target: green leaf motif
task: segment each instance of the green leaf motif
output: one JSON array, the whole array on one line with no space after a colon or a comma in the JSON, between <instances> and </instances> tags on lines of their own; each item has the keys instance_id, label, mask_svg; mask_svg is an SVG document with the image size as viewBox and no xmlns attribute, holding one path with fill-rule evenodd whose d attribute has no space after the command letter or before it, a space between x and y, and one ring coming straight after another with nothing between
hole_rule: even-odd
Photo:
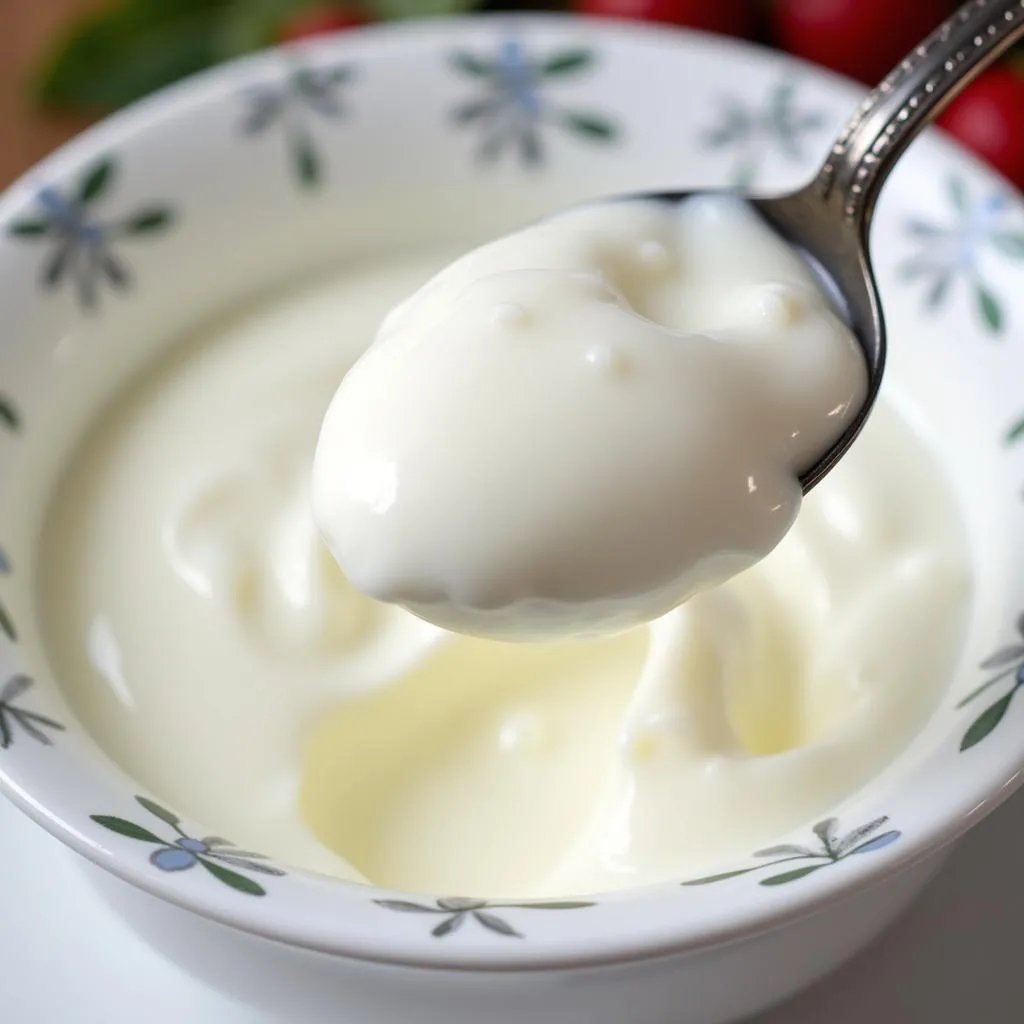
<instances>
[{"instance_id":1,"label":"green leaf motif","mask_svg":"<svg viewBox=\"0 0 1024 1024\"><path fill-rule=\"evenodd\" d=\"M838 826L838 822L836 818L830 817L815 824L812 829L813 833L817 836L826 850L831 850L834 842Z\"/></svg>"},{"instance_id":2,"label":"green leaf motif","mask_svg":"<svg viewBox=\"0 0 1024 1024\"><path fill-rule=\"evenodd\" d=\"M931 310L937 310L944 301L952 282L952 274L945 269L936 274L925 296L925 307Z\"/></svg>"},{"instance_id":3,"label":"green leaf motif","mask_svg":"<svg viewBox=\"0 0 1024 1024\"><path fill-rule=\"evenodd\" d=\"M471 77L484 78L488 77L494 73L494 67L492 63L481 58L474 54L467 51L455 51L449 55L449 62L453 69L460 73Z\"/></svg>"},{"instance_id":4,"label":"green leaf motif","mask_svg":"<svg viewBox=\"0 0 1024 1024\"><path fill-rule=\"evenodd\" d=\"M745 868L685 881L680 884L684 886L696 886L710 884L736 877L747 874L756 869L754 868Z\"/></svg>"},{"instance_id":5,"label":"green leaf motif","mask_svg":"<svg viewBox=\"0 0 1024 1024\"><path fill-rule=\"evenodd\" d=\"M820 855L815 851L803 846L795 844L780 844L775 846L770 847L756 851L753 856L761 858L772 857L812 857Z\"/></svg>"},{"instance_id":6,"label":"green leaf motif","mask_svg":"<svg viewBox=\"0 0 1024 1024\"><path fill-rule=\"evenodd\" d=\"M24 220L20 221L16 221L9 226L8 233L13 237L25 239L38 238L49 234L51 230L51 225L49 222L37 220Z\"/></svg>"},{"instance_id":7,"label":"green leaf motif","mask_svg":"<svg viewBox=\"0 0 1024 1024\"><path fill-rule=\"evenodd\" d=\"M127 838L150 843L165 845L163 840L150 831L134 823L116 816L102 815L90 815L91 820L109 830Z\"/></svg>"},{"instance_id":8,"label":"green leaf motif","mask_svg":"<svg viewBox=\"0 0 1024 1024\"><path fill-rule=\"evenodd\" d=\"M905 225L905 230L909 236L929 240L944 236L947 232L946 230L930 223L917 218L910 218Z\"/></svg>"},{"instance_id":9,"label":"green leaf motif","mask_svg":"<svg viewBox=\"0 0 1024 1024\"><path fill-rule=\"evenodd\" d=\"M1000 723L1004 717L1012 701L1015 689L988 707L971 725L963 736L960 746L960 752L968 750L986 738Z\"/></svg>"},{"instance_id":10,"label":"green leaf motif","mask_svg":"<svg viewBox=\"0 0 1024 1024\"><path fill-rule=\"evenodd\" d=\"M983 660L979 666L983 669L997 669L1015 663L1024 659L1024 644L1017 643L1006 646L998 650ZM1024 421L1014 429L1024 432Z\"/></svg>"},{"instance_id":11,"label":"green leaf motif","mask_svg":"<svg viewBox=\"0 0 1024 1024\"><path fill-rule=\"evenodd\" d=\"M989 329L995 333L1001 332L1004 322L1003 312L1000 304L994 294L981 283L977 282L975 288L978 309L983 321Z\"/></svg>"},{"instance_id":12,"label":"green leaf motif","mask_svg":"<svg viewBox=\"0 0 1024 1024\"><path fill-rule=\"evenodd\" d=\"M1024 438L1024 415L1010 426L1005 435L1004 439L1004 443L1008 444L1012 444Z\"/></svg>"},{"instance_id":13,"label":"green leaf motif","mask_svg":"<svg viewBox=\"0 0 1024 1024\"><path fill-rule=\"evenodd\" d=\"M115 165L113 159L106 156L87 171L80 182L77 194L77 202L84 207L99 198L110 189L115 173Z\"/></svg>"},{"instance_id":14,"label":"green leaf motif","mask_svg":"<svg viewBox=\"0 0 1024 1024\"><path fill-rule=\"evenodd\" d=\"M321 164L312 140L304 132L294 135L291 142L293 159L297 178L302 186L311 189L319 185L321 178Z\"/></svg>"},{"instance_id":15,"label":"green leaf motif","mask_svg":"<svg viewBox=\"0 0 1024 1024\"><path fill-rule=\"evenodd\" d=\"M995 232L991 237L992 242L1000 252L1013 259L1024 259L1024 233L1010 232Z\"/></svg>"},{"instance_id":16,"label":"green leaf motif","mask_svg":"<svg viewBox=\"0 0 1024 1024\"><path fill-rule=\"evenodd\" d=\"M482 910L473 911L473 916L482 926L495 933L506 937L521 938L524 937L502 918Z\"/></svg>"},{"instance_id":17,"label":"green leaf motif","mask_svg":"<svg viewBox=\"0 0 1024 1024\"><path fill-rule=\"evenodd\" d=\"M258 883L217 863L201 857L197 860L204 869L221 882L235 890L244 894L261 897L266 895L266 890Z\"/></svg>"},{"instance_id":18,"label":"green leaf motif","mask_svg":"<svg viewBox=\"0 0 1024 1024\"><path fill-rule=\"evenodd\" d=\"M962 212L966 210L968 205L968 197L966 187L964 181L957 176L951 176L947 182L947 186L948 192L951 202L955 209Z\"/></svg>"},{"instance_id":19,"label":"green leaf motif","mask_svg":"<svg viewBox=\"0 0 1024 1024\"><path fill-rule=\"evenodd\" d=\"M155 233L165 230L173 223L173 215L171 210L165 207L149 207L141 210L131 216L122 224L121 228L124 233L130 235L142 235Z\"/></svg>"},{"instance_id":20,"label":"green leaf motif","mask_svg":"<svg viewBox=\"0 0 1024 1024\"><path fill-rule=\"evenodd\" d=\"M606 119L592 113L575 111L563 111L560 116L563 123L570 130L581 136L595 141L606 142L614 140L618 133L617 127Z\"/></svg>"},{"instance_id":21,"label":"green leaf motif","mask_svg":"<svg viewBox=\"0 0 1024 1024\"><path fill-rule=\"evenodd\" d=\"M8 679L0 691L0 704L12 704L31 689L34 681L29 676L22 674L16 674Z\"/></svg>"},{"instance_id":22,"label":"green leaf motif","mask_svg":"<svg viewBox=\"0 0 1024 1024\"><path fill-rule=\"evenodd\" d=\"M756 179L758 170L758 163L756 158L752 156L742 159L734 172L731 180L733 188L741 191L745 191L752 188Z\"/></svg>"},{"instance_id":23,"label":"green leaf motif","mask_svg":"<svg viewBox=\"0 0 1024 1024\"><path fill-rule=\"evenodd\" d=\"M13 643L17 642L18 637L18 633L14 623L9 613L4 606L0 603L0 631Z\"/></svg>"},{"instance_id":24,"label":"green leaf motif","mask_svg":"<svg viewBox=\"0 0 1024 1024\"><path fill-rule=\"evenodd\" d=\"M768 877L760 880L759 884L768 887L772 887L786 884L801 879L826 866L824 863L821 863L794 869L780 874Z\"/></svg>"},{"instance_id":25,"label":"green leaf motif","mask_svg":"<svg viewBox=\"0 0 1024 1024\"><path fill-rule=\"evenodd\" d=\"M598 905L591 901L545 901L547 902L529 903L501 904L499 906L504 906L527 910L549 910L554 911L586 909Z\"/></svg>"},{"instance_id":26,"label":"green leaf motif","mask_svg":"<svg viewBox=\"0 0 1024 1024\"><path fill-rule=\"evenodd\" d=\"M148 798L136 795L135 799L143 808L156 817L162 820L177 830L180 824L180 818L172 812Z\"/></svg>"},{"instance_id":27,"label":"green leaf motif","mask_svg":"<svg viewBox=\"0 0 1024 1024\"><path fill-rule=\"evenodd\" d=\"M466 912L458 912L444 920L432 929L431 935L436 938L442 938L453 933L459 929L465 921Z\"/></svg>"},{"instance_id":28,"label":"green leaf motif","mask_svg":"<svg viewBox=\"0 0 1024 1024\"><path fill-rule=\"evenodd\" d=\"M593 64L593 53L589 50L581 48L562 51L555 54L543 61L540 68L541 74L546 77L552 77L575 73L587 68Z\"/></svg>"},{"instance_id":29,"label":"green leaf motif","mask_svg":"<svg viewBox=\"0 0 1024 1024\"><path fill-rule=\"evenodd\" d=\"M446 911L461 912L468 910L473 910L485 907L487 904L485 900L479 898L457 897L442 897L437 900L438 907L442 910Z\"/></svg>"},{"instance_id":30,"label":"green leaf motif","mask_svg":"<svg viewBox=\"0 0 1024 1024\"><path fill-rule=\"evenodd\" d=\"M437 909L409 901L399 900L374 900L373 902L378 906L393 911L407 913L421 913L432 914L437 913Z\"/></svg>"}]
</instances>

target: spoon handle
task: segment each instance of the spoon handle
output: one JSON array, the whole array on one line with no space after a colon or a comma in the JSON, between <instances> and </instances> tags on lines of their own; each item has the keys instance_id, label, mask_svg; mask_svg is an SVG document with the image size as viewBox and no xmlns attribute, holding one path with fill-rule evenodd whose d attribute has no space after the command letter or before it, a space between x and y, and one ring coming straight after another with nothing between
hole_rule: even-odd
<instances>
[{"instance_id":1,"label":"spoon handle","mask_svg":"<svg viewBox=\"0 0 1024 1024\"><path fill-rule=\"evenodd\" d=\"M879 190L905 148L956 95L1024 33L1024 0L969 0L923 41L873 90L841 132L811 187L817 198L833 208L833 214L862 237L866 236Z\"/></svg>"}]
</instances>

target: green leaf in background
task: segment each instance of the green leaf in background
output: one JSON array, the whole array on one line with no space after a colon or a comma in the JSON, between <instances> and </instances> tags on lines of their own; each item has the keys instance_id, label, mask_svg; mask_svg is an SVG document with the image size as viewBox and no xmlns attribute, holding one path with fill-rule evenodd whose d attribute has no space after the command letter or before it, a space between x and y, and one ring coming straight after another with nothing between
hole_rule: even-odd
<instances>
[{"instance_id":1,"label":"green leaf in background","mask_svg":"<svg viewBox=\"0 0 1024 1024\"><path fill-rule=\"evenodd\" d=\"M467 12L479 6L478 0L367 0L362 5L368 12L378 18L386 20L433 17Z\"/></svg>"},{"instance_id":2,"label":"green leaf in background","mask_svg":"<svg viewBox=\"0 0 1024 1024\"><path fill-rule=\"evenodd\" d=\"M225 10L222 2L187 0L174 6L167 0L122 0L117 5L86 18L74 25L59 43L37 80L36 97L46 109L91 112L119 107L218 61L222 56L218 48L218 29Z\"/></svg>"},{"instance_id":3,"label":"green leaf in background","mask_svg":"<svg viewBox=\"0 0 1024 1024\"><path fill-rule=\"evenodd\" d=\"M291 16L308 9L332 5L330 0L112 0L106 8L81 18L67 30L35 75L34 93L37 103L52 111L95 113L123 106L184 77L223 61L272 45ZM476 8L481 0L349 0L350 5L380 19L422 17L458 13Z\"/></svg>"}]
</instances>

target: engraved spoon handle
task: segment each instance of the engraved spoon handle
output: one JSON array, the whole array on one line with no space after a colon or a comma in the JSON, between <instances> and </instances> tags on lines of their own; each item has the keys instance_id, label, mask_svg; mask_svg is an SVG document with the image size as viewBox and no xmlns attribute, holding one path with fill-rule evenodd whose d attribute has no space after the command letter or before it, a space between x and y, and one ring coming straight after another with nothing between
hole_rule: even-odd
<instances>
[{"instance_id":1,"label":"engraved spoon handle","mask_svg":"<svg viewBox=\"0 0 1024 1024\"><path fill-rule=\"evenodd\" d=\"M1024 0L969 0L922 42L871 92L838 137L810 190L829 207L832 214L864 239L867 235L877 196L887 176L907 146L956 95L1024 33Z\"/></svg>"}]
</instances>

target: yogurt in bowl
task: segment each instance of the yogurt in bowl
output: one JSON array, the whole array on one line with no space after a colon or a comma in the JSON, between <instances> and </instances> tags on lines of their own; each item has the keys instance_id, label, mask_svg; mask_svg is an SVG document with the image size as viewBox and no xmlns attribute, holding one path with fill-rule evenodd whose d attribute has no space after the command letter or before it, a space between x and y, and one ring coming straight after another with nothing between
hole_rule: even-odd
<instances>
[{"instance_id":1,"label":"yogurt in bowl","mask_svg":"<svg viewBox=\"0 0 1024 1024\"><path fill-rule=\"evenodd\" d=\"M1 774L5 792L101 870L91 874L143 935L193 971L292 1020L323 1019L344 1006L353 1020L678 1021L707 1024L752 1013L832 968L894 917L932 873L944 846L1009 792L1021 762L1013 739L1020 457L999 440L1018 415L1013 344L989 336L1016 317L1010 265L985 247L986 232L1013 232L1023 216L998 184L937 139L923 140L885 192L875 242L893 344L885 402L862 441L764 565L646 630L563 651L527 648L509 656L358 598L319 545L303 495L320 418L338 380L389 305L461 250L587 197L727 178L736 154L698 147L715 105L691 109L669 140L660 99L635 90L644 75L668 76L681 89L734 91L737 60L751 77L742 94L755 110L783 83L790 101L823 107L821 145L855 102L855 92L822 73L730 43L552 18L377 29L230 66L157 97L84 136L11 190L0 205L0 299L10 312L3 368L5 490L0 529L5 559ZM310 73L344 91L350 122L309 124L324 173L317 184L295 175L286 133L243 134L253 102L273 91L308 119L300 84ZM913 263L924 222L953 244L972 231L989 310L1004 296L997 324L952 289L929 320L898 268L938 265ZM505 120L498 166L481 168L473 154L492 137L462 109L502 81L464 76L466 52L485 70L528 54L544 121ZM798 182L817 156L807 139L808 166L777 164L765 143L764 189ZM476 664L494 685L471 686L450 666ZM54 196L63 198L82 230L51 219ZM577 72L544 76L569 49Z\"/></svg>"}]
</instances>

